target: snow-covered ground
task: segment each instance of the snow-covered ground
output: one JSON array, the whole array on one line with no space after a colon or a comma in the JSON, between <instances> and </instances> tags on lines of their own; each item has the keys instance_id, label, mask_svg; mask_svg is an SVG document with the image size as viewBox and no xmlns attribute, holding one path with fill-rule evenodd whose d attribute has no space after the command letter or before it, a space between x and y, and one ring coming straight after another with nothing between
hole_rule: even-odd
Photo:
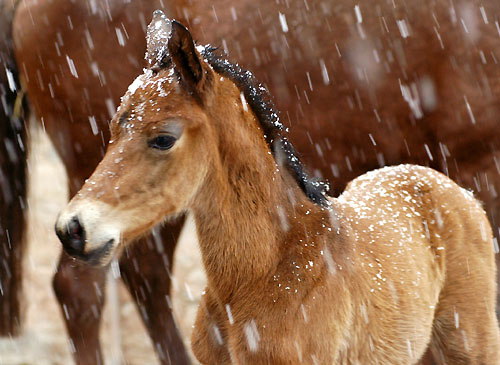
<instances>
[{"instance_id":1,"label":"snow-covered ground","mask_svg":"<svg viewBox=\"0 0 500 365\"><path fill-rule=\"evenodd\" d=\"M67 200L66 178L63 167L48 139L39 127L31 127L31 148L29 162L30 181L27 238L27 248L25 258L25 279L24 283L25 299L25 316L23 335L15 339L0 339L0 365L53 364L72 364L68 338L66 334L61 314L51 287L51 282L61 248L53 229L56 216ZM101 333L102 346L105 354L106 364L154 364L158 363L150 341L131 298L122 283L118 281L116 285L108 285L108 296ZM176 254L174 270L174 310L187 347L200 295L205 283L193 222L189 220L183 232ZM112 303L113 294L117 299L118 305L114 307ZM110 275L109 280L115 280Z\"/></svg>"}]
</instances>

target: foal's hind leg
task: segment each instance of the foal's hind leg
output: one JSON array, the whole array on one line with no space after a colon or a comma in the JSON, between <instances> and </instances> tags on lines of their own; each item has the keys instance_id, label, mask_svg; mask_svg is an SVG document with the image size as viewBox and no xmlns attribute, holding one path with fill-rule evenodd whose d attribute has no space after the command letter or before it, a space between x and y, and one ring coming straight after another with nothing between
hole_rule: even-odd
<instances>
[{"instance_id":1,"label":"foal's hind leg","mask_svg":"<svg viewBox=\"0 0 500 365\"><path fill-rule=\"evenodd\" d=\"M484 365L500 363L499 350L500 347L498 329L496 320L489 318L488 311L494 316L494 307L486 309L486 304L482 300L481 293L476 300L465 301L461 302L451 301L445 304L447 308L439 311L435 319L431 349L437 364L458 365L465 364L469 365L478 364Z\"/></svg>"},{"instance_id":2,"label":"foal's hind leg","mask_svg":"<svg viewBox=\"0 0 500 365\"><path fill-rule=\"evenodd\" d=\"M159 234L141 240L128 248L123 254L120 261L120 267L123 279L128 287L131 294L135 300L162 364L190 364L187 353L173 318L170 301L170 295L172 264L173 253L181 230L184 223L184 216L178 220L169 224L160 230Z\"/></svg>"},{"instance_id":3,"label":"foal's hind leg","mask_svg":"<svg viewBox=\"0 0 500 365\"><path fill-rule=\"evenodd\" d=\"M461 255L454 254L452 247L446 254L447 272L444 287L440 295L433 326L433 334L431 349L438 364L458 365L463 364L500 364L500 337L495 310L496 288L493 256L478 252L482 248L492 251L491 242L469 239L461 251Z\"/></svg>"}]
</instances>

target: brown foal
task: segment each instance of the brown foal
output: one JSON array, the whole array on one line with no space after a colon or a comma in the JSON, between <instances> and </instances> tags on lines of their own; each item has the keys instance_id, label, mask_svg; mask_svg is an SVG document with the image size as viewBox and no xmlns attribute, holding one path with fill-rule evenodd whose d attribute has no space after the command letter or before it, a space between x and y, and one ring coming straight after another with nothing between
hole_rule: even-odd
<instances>
[{"instance_id":1,"label":"brown foal","mask_svg":"<svg viewBox=\"0 0 500 365\"><path fill-rule=\"evenodd\" d=\"M111 138L107 152L93 174L60 215L55 229L69 254L103 266L125 246L157 224L190 210L195 218L208 284L199 309L192 340L194 353L203 364L295 364L299 363L380 364L417 364L429 346L438 362L458 364L491 364L499 362L500 336L495 312L496 274L491 228L485 213L473 196L445 176L429 168L405 165L372 171L351 182L339 198L326 198L323 184L311 179L298 159L264 87L258 84L250 73L221 58L211 47L196 47L189 31L157 11L148 29L147 69L130 85L110 126Z\"/></svg>"}]
</instances>

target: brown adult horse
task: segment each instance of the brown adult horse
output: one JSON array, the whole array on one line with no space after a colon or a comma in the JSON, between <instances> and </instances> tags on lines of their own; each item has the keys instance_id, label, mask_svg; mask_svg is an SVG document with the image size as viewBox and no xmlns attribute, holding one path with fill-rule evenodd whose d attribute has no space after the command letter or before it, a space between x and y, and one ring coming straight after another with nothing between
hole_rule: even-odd
<instances>
[{"instance_id":1,"label":"brown adult horse","mask_svg":"<svg viewBox=\"0 0 500 365\"><path fill-rule=\"evenodd\" d=\"M385 164L412 162L430 165L446 172L479 195L491 217L497 222L499 181L496 165L499 139L496 127L498 111L498 35L496 22L499 12L497 3L491 0L480 3L438 1L403 3L348 1L338 4L312 1L298 2L231 2L215 1L177 2L170 13L188 21L197 37L205 43L211 42L229 50L232 57L252 69L274 94L285 123L293 125L291 139L308 164L331 181L334 193L340 192L348 180L367 170ZM107 134L108 105L113 109L130 80L141 70L144 51L143 41L145 22L155 8L165 5L158 1L139 2L105 1L76 2L57 0L53 1L26 1L18 8L14 30L17 59L31 102L61 154L72 183L71 192L75 192L99 161ZM153 243L136 256L131 251L121 259L122 273L128 280L136 299L144 308L146 322L165 362L167 348L174 345L163 335L172 323L169 310L159 298L168 295L169 281L163 272L155 272L151 268L163 267L163 260L170 261L178 229L172 228L172 234L164 234L159 256ZM86 308L101 308L103 298L95 294L94 283L102 289L104 272L68 264L65 257L55 279L58 295L71 314L68 328L82 363L89 363L100 355L97 339L98 320ZM5 241L5 247L20 247L16 237ZM10 182L11 186L23 186L21 171L18 183ZM154 296L145 288L154 288ZM9 92L7 80L4 89Z\"/></svg>"},{"instance_id":2,"label":"brown adult horse","mask_svg":"<svg viewBox=\"0 0 500 365\"><path fill-rule=\"evenodd\" d=\"M202 364L417 364L429 345L445 364L497 364L500 360L500 333L495 312L496 272L491 229L485 212L471 194L438 172L411 164L375 170L352 181L338 199L325 197L321 183L311 181L283 132L283 128L264 88L257 84L251 74L219 57L210 47L196 47L189 32L179 22L171 22L159 10L148 28L148 67L130 86L110 125L111 137L107 152L94 173L60 214L55 230L69 253L104 266L127 244L160 222L190 210L195 218L207 281L193 333L193 351ZM463 274L466 263L472 268L468 274Z\"/></svg>"}]
</instances>

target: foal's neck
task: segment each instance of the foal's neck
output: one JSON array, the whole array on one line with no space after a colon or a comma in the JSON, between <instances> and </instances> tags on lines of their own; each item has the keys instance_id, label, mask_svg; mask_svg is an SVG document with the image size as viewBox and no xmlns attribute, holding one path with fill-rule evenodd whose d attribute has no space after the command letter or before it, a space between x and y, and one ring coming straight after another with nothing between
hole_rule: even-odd
<instances>
[{"instance_id":1,"label":"foal's neck","mask_svg":"<svg viewBox=\"0 0 500 365\"><path fill-rule=\"evenodd\" d=\"M200 247L208 281L208 286L217 291L221 300L226 300L241 288L266 279L274 272L291 246L307 240L308 232L321 230L323 220L328 213L322 208L310 202L284 167L278 167L263 138L261 131L252 126L252 121L247 120L241 122L236 130L229 128L227 132L221 132L219 144L219 155L193 207L200 243Z\"/></svg>"}]
</instances>

